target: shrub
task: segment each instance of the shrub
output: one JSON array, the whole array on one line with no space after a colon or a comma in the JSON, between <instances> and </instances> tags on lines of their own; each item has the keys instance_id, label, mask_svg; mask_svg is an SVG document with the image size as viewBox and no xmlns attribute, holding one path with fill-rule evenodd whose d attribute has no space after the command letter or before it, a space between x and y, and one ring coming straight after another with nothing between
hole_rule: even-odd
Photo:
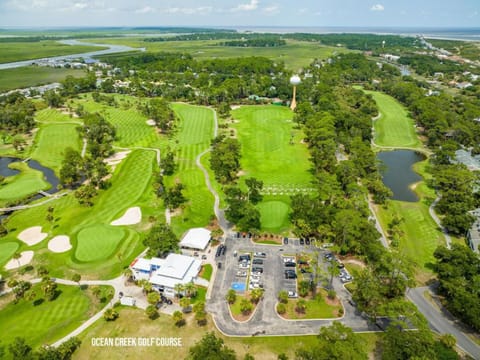
<instances>
[{"instance_id":1,"label":"shrub","mask_svg":"<svg viewBox=\"0 0 480 360\"><path fill-rule=\"evenodd\" d=\"M285 314L286 312L286 305L283 303L278 303L277 306L277 312L280 314Z\"/></svg>"}]
</instances>

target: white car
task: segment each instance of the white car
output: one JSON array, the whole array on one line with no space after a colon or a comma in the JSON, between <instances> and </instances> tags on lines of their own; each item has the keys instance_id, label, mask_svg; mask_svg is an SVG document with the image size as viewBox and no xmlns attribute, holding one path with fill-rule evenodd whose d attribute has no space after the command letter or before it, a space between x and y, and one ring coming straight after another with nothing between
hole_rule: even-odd
<instances>
[{"instance_id":1,"label":"white car","mask_svg":"<svg viewBox=\"0 0 480 360\"><path fill-rule=\"evenodd\" d=\"M243 269L247 269L251 266L250 265L245 263L241 263L240 265L239 263L239 268Z\"/></svg>"},{"instance_id":2,"label":"white car","mask_svg":"<svg viewBox=\"0 0 480 360\"><path fill-rule=\"evenodd\" d=\"M247 272L245 271L238 271L236 274L236 276L241 277L245 277L247 276Z\"/></svg>"},{"instance_id":3,"label":"white car","mask_svg":"<svg viewBox=\"0 0 480 360\"><path fill-rule=\"evenodd\" d=\"M288 297L291 298L297 298L298 296L298 294L294 291L288 291Z\"/></svg>"}]
</instances>

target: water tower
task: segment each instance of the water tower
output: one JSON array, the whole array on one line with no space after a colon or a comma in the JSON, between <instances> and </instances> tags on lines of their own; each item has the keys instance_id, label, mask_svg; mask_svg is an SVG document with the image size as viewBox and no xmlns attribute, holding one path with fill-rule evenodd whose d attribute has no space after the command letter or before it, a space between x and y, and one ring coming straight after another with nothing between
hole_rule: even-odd
<instances>
[{"instance_id":1,"label":"water tower","mask_svg":"<svg viewBox=\"0 0 480 360\"><path fill-rule=\"evenodd\" d=\"M299 76L298 75L294 75L290 78L290 82L292 86L293 84L293 95L290 107L292 111L295 110L296 106L296 86L300 84L301 82L301 80Z\"/></svg>"}]
</instances>

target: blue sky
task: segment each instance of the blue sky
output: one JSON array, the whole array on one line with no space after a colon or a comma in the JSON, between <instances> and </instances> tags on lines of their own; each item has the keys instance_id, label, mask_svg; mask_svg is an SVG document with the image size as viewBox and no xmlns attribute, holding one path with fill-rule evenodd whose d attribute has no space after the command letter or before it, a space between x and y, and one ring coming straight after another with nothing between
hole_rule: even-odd
<instances>
[{"instance_id":1,"label":"blue sky","mask_svg":"<svg viewBox=\"0 0 480 360\"><path fill-rule=\"evenodd\" d=\"M137 0L0 0L0 26L156 26L180 25L199 26L304 26L422 27L480 27L480 0L308 0Z\"/></svg>"}]
</instances>

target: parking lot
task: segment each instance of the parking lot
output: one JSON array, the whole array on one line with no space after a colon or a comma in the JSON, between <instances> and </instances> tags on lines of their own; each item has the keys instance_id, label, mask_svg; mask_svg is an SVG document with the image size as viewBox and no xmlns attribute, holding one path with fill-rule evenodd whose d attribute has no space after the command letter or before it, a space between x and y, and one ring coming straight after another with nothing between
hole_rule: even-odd
<instances>
[{"instance_id":1,"label":"parking lot","mask_svg":"<svg viewBox=\"0 0 480 360\"><path fill-rule=\"evenodd\" d=\"M264 288L264 297L254 317L265 320L272 316L278 317L275 311L278 293L282 290L287 291L291 297L298 297L298 280L313 281L313 275L304 271L310 267L308 263L297 264L300 254L306 254L309 258L318 257L319 262L326 272L331 261L337 261L334 256L330 257L324 257L331 252L327 249L317 247L312 242L298 239L283 239L283 245L267 245L254 243L247 238L232 237L227 239L221 250L217 250L216 262L222 264L217 269L216 280L211 294L215 301L223 301L229 289L233 288L237 293L242 294L246 291L258 288ZM335 291L339 292L341 286L340 277L334 283ZM346 269L340 269L343 277L346 273Z\"/></svg>"}]
</instances>

